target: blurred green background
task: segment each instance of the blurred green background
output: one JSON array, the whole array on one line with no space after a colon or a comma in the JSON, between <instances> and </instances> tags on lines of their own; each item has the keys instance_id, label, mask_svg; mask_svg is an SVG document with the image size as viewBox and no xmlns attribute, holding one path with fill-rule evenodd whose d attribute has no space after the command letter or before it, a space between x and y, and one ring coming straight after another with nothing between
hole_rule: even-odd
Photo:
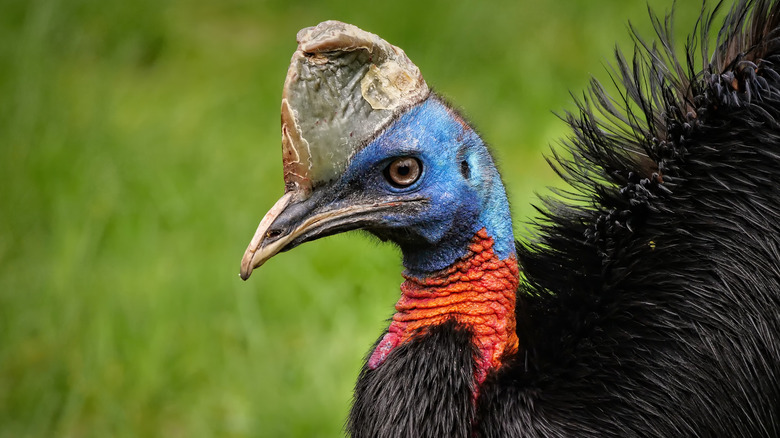
<instances>
[{"instance_id":1,"label":"blurred green background","mask_svg":"<svg viewBox=\"0 0 780 438\"><path fill-rule=\"evenodd\" d=\"M570 93L583 91L591 74L609 83L605 67L616 42L629 51L628 19L647 35L651 34L644 0L462 2L408 0L367 4L346 1L0 0L0 437L239 437L340 436L362 358L391 316L401 280L398 251L354 233L314 242L275 258L245 283L238 278L239 261L262 215L282 193L279 121L280 91L298 30L329 18L351 22L398 45L420 66L429 84L461 108L493 146L510 192L518 238L524 238L536 193L557 182L542 156L568 130L551 112L575 108ZM691 29L699 4L679 5L681 28ZM650 2L661 13L671 7L671 0Z\"/></svg>"}]
</instances>

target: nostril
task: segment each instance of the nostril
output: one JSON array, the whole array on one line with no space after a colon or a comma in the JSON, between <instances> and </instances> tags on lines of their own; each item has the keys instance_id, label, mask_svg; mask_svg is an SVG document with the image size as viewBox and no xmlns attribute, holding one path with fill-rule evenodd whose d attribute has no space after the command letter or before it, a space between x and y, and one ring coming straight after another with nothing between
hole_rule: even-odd
<instances>
[{"instance_id":1,"label":"nostril","mask_svg":"<svg viewBox=\"0 0 780 438\"><path fill-rule=\"evenodd\" d=\"M277 238L282 235L282 230L278 229L272 229L274 230L269 230L266 234L266 238L272 239Z\"/></svg>"}]
</instances>

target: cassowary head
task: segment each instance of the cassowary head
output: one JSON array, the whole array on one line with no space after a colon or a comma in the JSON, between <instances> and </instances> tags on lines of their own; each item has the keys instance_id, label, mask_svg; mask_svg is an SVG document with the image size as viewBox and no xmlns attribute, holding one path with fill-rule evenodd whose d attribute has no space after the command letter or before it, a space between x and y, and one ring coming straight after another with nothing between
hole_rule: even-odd
<instances>
[{"instance_id":1,"label":"cassowary head","mask_svg":"<svg viewBox=\"0 0 780 438\"><path fill-rule=\"evenodd\" d=\"M264 217L242 260L241 275L246 280L252 271L276 254L311 240L354 229L364 229L384 240L394 241L402 250L407 274L423 276L450 266L468 252L469 243L482 228L494 240L494 252L502 260L514 255L513 233L504 188L486 145L464 119L429 90L418 69L400 49L371 34L350 25L331 21L301 31L284 87L282 105L282 130L285 194Z\"/></svg>"}]
</instances>

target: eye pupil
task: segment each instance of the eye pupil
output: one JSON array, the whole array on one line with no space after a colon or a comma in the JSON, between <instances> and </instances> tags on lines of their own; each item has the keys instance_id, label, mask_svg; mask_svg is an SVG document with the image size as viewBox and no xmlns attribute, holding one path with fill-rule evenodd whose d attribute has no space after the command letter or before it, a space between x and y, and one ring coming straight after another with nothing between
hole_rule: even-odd
<instances>
[{"instance_id":1,"label":"eye pupil","mask_svg":"<svg viewBox=\"0 0 780 438\"><path fill-rule=\"evenodd\" d=\"M409 157L395 159L385 170L385 178L394 186L400 188L406 187L411 185L418 180L421 173L421 163L417 158Z\"/></svg>"}]
</instances>

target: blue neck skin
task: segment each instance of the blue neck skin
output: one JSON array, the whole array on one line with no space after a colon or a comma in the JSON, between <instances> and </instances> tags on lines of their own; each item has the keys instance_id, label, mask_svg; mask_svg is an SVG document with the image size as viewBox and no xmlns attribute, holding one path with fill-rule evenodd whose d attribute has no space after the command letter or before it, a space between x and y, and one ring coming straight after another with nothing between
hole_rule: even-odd
<instances>
[{"instance_id":1,"label":"blue neck skin","mask_svg":"<svg viewBox=\"0 0 780 438\"><path fill-rule=\"evenodd\" d=\"M468 251L469 244L476 233L483 227L494 240L494 252L502 261L516 254L509 206L502 181L486 145L461 117L432 94L427 100L413 107L403 114L380 135L353 157L350 167L390 160L402 156L415 156L422 162L423 172L418 181L408 188L395 190L369 183L373 189L389 191L396 195L428 198L428 206L416 215L386 214L382 228L370 231L394 241L401 247L407 275L418 277L429 276L452 265Z\"/></svg>"}]
</instances>

